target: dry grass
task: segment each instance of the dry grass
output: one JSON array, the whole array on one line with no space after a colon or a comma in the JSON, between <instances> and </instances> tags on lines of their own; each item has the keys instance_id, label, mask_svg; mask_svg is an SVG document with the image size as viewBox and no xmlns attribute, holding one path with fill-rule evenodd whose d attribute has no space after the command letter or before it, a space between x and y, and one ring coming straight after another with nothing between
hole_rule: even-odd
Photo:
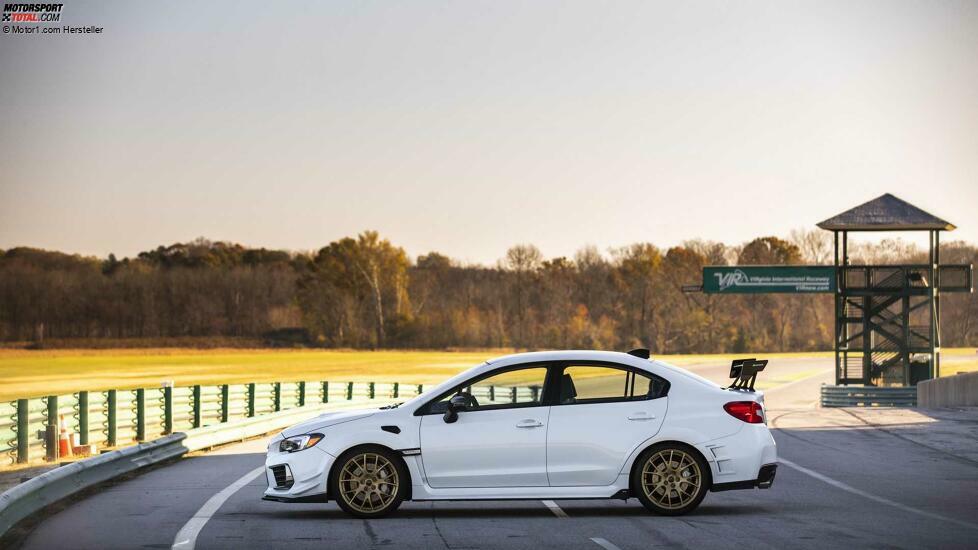
<instances>
[{"instance_id":1,"label":"dry grass","mask_svg":"<svg viewBox=\"0 0 978 550\"><path fill-rule=\"evenodd\" d=\"M946 362L942 361L941 366L941 377L950 376L961 373L978 372L978 359L970 361Z\"/></svg>"},{"instance_id":2,"label":"dry grass","mask_svg":"<svg viewBox=\"0 0 978 550\"><path fill-rule=\"evenodd\" d=\"M0 400L55 394L65 394L84 389L93 391L114 388L157 387L164 381L172 381L177 385L308 380L375 381L396 381L408 383L429 383L441 381L465 369L506 352L501 350L454 352L401 351L275 350L230 350L141 349L137 350L67 350L45 351L0 350Z\"/></svg>"},{"instance_id":3,"label":"dry grass","mask_svg":"<svg viewBox=\"0 0 978 550\"><path fill-rule=\"evenodd\" d=\"M397 381L407 383L436 383L487 359L508 353L513 350L418 351L272 350L154 348L150 349L100 350L44 350L36 351L0 349L0 400L70 393L83 389L94 391L113 388L158 387L162 381L172 381L177 385L308 380L363 381ZM978 370L978 356L973 348L943 350L942 375ZM746 354L720 354L716 355L667 355L656 357L681 366L723 364ZM769 353L747 354L767 358L834 357L832 352L808 353Z\"/></svg>"}]
</instances>

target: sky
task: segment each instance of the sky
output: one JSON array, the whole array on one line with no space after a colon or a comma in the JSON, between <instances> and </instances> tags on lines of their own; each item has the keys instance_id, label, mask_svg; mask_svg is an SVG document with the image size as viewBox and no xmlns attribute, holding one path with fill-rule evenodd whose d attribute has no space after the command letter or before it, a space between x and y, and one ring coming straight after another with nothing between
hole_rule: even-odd
<instances>
[{"instance_id":1,"label":"sky","mask_svg":"<svg viewBox=\"0 0 978 550\"><path fill-rule=\"evenodd\" d=\"M198 237L293 250L311 250L370 228L414 255L435 250L467 262L494 263L514 243L534 243L548 257L569 256L586 244L603 250L645 240L664 248L695 237L735 244L763 235L788 235L888 191L958 225L944 240L978 241L978 1L764 1L604 2L430 1L230 2L84 2L67 0L61 25L101 25L102 35L0 35L0 248L31 246L97 256L124 255Z\"/></svg>"}]
</instances>

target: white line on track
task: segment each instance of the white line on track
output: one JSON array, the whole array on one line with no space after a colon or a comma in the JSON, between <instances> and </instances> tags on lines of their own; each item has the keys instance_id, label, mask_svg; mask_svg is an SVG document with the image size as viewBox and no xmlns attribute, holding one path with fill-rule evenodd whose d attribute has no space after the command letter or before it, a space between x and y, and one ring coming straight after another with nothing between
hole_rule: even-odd
<instances>
[{"instance_id":1,"label":"white line on track","mask_svg":"<svg viewBox=\"0 0 978 550\"><path fill-rule=\"evenodd\" d=\"M172 550L193 550L199 534L208 521L232 495L264 472L264 465L249 472L210 498L178 532L171 547Z\"/></svg>"},{"instance_id":2,"label":"white line on track","mask_svg":"<svg viewBox=\"0 0 978 550\"><path fill-rule=\"evenodd\" d=\"M590 539L592 541L603 548L607 550L622 550L615 545L604 538L595 537Z\"/></svg>"},{"instance_id":3,"label":"white line on track","mask_svg":"<svg viewBox=\"0 0 978 550\"><path fill-rule=\"evenodd\" d=\"M795 470L826 483L837 488L868 499L911 513L931 519L939 520L951 523L966 528L978 530L978 525L962 521L912 507L866 492L812 470L801 466L783 458L779 457L778 462Z\"/></svg>"},{"instance_id":4,"label":"white line on track","mask_svg":"<svg viewBox=\"0 0 978 550\"><path fill-rule=\"evenodd\" d=\"M543 500L542 503L552 511L556 517L561 518L566 518L568 517L566 513L552 500Z\"/></svg>"}]
</instances>

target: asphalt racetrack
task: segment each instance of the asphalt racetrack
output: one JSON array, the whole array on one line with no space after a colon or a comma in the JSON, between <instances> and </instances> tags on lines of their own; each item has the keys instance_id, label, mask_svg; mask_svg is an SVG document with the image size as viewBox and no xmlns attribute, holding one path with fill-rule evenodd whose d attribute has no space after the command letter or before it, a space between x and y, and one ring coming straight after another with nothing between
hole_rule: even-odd
<instances>
[{"instance_id":1,"label":"asphalt racetrack","mask_svg":"<svg viewBox=\"0 0 978 550\"><path fill-rule=\"evenodd\" d=\"M945 433L952 440L978 432L978 415L947 416L927 411L855 411L815 408L820 383L832 381L831 359L784 359L772 362L765 373L768 414L782 461L773 489L710 493L694 514L676 518L652 516L636 500L540 501L406 503L390 518L368 521L349 518L334 504L291 505L260 501L266 483L259 473L264 461L265 440L250 441L185 459L105 487L45 518L20 541L28 549L77 548L105 549L112 548L401 548L466 550L497 548L531 549L560 548L620 549L675 548L978 548L978 458L928 435ZM727 366L693 365L690 369L719 382L725 381Z\"/></svg>"}]
</instances>

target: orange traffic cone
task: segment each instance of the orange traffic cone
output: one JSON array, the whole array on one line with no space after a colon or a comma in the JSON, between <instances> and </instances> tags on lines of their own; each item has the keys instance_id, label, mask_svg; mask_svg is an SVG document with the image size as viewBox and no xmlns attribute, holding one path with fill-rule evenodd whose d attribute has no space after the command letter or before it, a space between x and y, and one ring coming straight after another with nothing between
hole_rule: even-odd
<instances>
[{"instance_id":1,"label":"orange traffic cone","mask_svg":"<svg viewBox=\"0 0 978 550\"><path fill-rule=\"evenodd\" d=\"M73 456L73 450L64 415L60 415L59 420L60 433L59 438L59 455L63 457Z\"/></svg>"}]
</instances>

